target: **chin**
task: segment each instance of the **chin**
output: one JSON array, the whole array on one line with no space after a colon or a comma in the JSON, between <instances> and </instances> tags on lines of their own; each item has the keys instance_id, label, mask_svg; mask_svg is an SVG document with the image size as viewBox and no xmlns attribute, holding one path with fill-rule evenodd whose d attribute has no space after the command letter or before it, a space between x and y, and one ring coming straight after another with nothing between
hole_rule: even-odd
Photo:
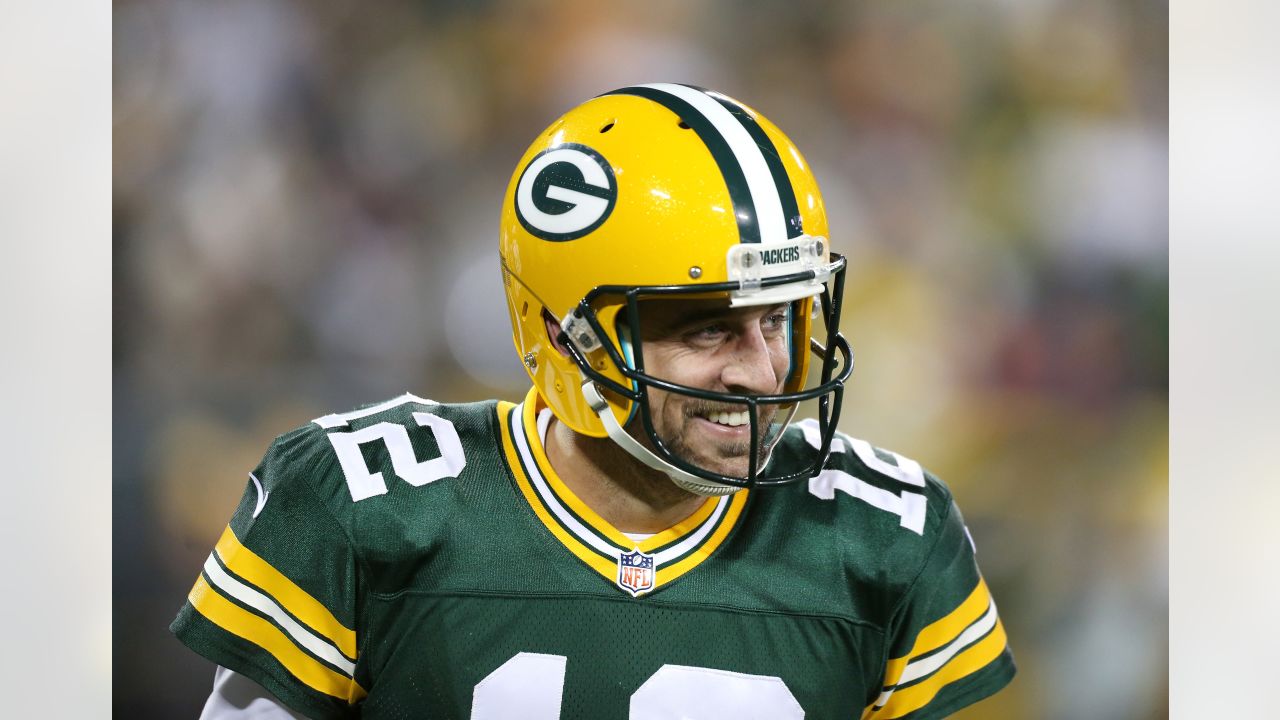
<instances>
[{"instance_id":1,"label":"chin","mask_svg":"<svg viewBox=\"0 0 1280 720\"><path fill-rule=\"evenodd\" d=\"M729 477L738 478L745 478L748 472L749 463L746 455L736 457L726 458L710 458L700 457L691 459L690 462L697 467Z\"/></svg>"}]
</instances>

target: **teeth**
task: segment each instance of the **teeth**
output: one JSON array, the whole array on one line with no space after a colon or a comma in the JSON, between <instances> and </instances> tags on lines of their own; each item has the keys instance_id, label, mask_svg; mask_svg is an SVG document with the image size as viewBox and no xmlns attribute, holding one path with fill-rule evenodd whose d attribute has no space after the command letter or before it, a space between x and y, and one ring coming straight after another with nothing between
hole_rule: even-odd
<instances>
[{"instance_id":1,"label":"teeth","mask_svg":"<svg viewBox=\"0 0 1280 720\"><path fill-rule=\"evenodd\" d=\"M748 423L748 415L747 411L741 411L739 412L724 412L712 413L705 415L706 418L719 424L730 426L740 426Z\"/></svg>"}]
</instances>

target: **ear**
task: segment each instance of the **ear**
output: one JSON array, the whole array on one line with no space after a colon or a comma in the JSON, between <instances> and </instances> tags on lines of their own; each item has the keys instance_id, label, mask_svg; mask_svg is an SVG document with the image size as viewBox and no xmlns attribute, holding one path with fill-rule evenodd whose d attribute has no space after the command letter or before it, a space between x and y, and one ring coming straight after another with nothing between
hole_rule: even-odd
<instances>
[{"instance_id":1,"label":"ear","mask_svg":"<svg viewBox=\"0 0 1280 720\"><path fill-rule=\"evenodd\" d=\"M570 355L564 343L567 339L558 320L544 307L542 310L542 314L549 342L560 354L566 357Z\"/></svg>"}]
</instances>

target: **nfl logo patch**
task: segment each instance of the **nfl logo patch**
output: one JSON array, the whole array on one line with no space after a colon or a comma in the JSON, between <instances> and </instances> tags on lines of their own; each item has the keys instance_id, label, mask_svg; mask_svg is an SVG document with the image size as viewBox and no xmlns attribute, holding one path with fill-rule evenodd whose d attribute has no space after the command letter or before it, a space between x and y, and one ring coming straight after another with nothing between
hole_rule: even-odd
<instances>
[{"instance_id":1,"label":"nfl logo patch","mask_svg":"<svg viewBox=\"0 0 1280 720\"><path fill-rule=\"evenodd\" d=\"M638 550L620 554L618 561L617 585L635 597L652 589L654 585L654 558Z\"/></svg>"}]
</instances>

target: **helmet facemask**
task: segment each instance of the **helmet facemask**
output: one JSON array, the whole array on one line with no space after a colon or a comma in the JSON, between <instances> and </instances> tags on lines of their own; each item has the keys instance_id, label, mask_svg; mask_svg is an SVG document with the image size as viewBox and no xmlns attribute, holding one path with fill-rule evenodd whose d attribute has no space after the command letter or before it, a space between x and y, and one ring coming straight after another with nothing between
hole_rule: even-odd
<instances>
[{"instance_id":1,"label":"helmet facemask","mask_svg":"<svg viewBox=\"0 0 1280 720\"><path fill-rule=\"evenodd\" d=\"M601 286L594 289L566 315L560 340L584 376L581 393L603 423L610 438L643 463L668 475L678 486L701 495L724 495L742 488L784 484L815 476L826 457L840 409L843 382L852 371L852 352L838 331L845 259L834 254L821 272L808 271L772 278L737 279L726 283L631 287ZM646 369L644 332L633 332L631 328L646 328L646 309L662 301L694 301L717 297L728 307L779 306L787 307L787 326L782 332L787 349L787 365L780 391L763 394L717 390L681 384ZM709 411L740 413L727 419L736 424L745 416L747 432L726 430L732 441L689 444L673 427L662 427L654 412L656 403L664 408L676 397L686 428L692 417ZM801 402L814 401L821 445L801 463L789 463L788 470L770 469L771 454ZM722 463L699 461L698 453L741 455L739 461L721 457ZM811 353L819 357L814 383L808 383ZM812 337L813 320L821 320L824 340ZM724 463L737 465L738 471L725 472ZM653 400L666 393L663 404Z\"/></svg>"}]
</instances>

